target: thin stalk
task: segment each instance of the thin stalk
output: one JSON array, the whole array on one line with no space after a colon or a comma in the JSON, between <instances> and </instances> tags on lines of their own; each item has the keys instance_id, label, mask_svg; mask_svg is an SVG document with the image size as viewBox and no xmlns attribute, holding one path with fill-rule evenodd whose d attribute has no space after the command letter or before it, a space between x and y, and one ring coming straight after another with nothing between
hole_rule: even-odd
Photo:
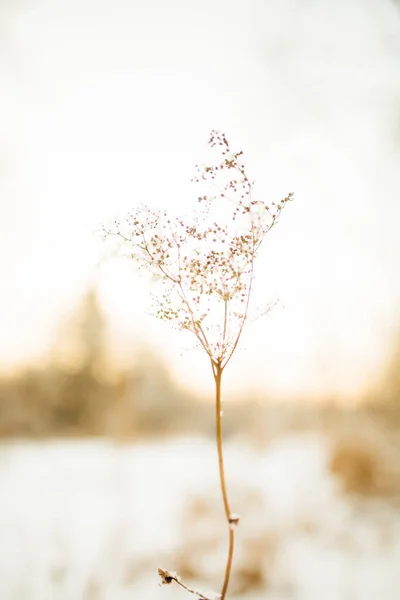
<instances>
[{"instance_id":1,"label":"thin stalk","mask_svg":"<svg viewBox=\"0 0 400 600\"><path fill-rule=\"evenodd\" d=\"M223 451L222 420L221 397L221 388L223 368L218 363L214 371L216 398L216 437L218 456L220 483L224 507L226 517L229 529L229 544L227 561L226 565L223 585L221 593L221 600L225 599L229 583L233 557L234 549L234 537L235 532L231 514L226 483L224 466Z\"/></svg>"}]
</instances>

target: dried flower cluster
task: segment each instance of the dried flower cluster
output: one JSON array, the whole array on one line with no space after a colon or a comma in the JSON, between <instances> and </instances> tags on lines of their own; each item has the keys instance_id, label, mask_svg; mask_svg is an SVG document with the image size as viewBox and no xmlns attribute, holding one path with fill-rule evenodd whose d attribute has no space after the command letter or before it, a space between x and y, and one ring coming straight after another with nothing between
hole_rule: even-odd
<instances>
[{"instance_id":1,"label":"dried flower cluster","mask_svg":"<svg viewBox=\"0 0 400 600\"><path fill-rule=\"evenodd\" d=\"M193 179L194 183L213 182L218 178L222 180L218 195L205 195L197 197L200 208L189 217L171 217L164 211L154 211L147 207L138 208L131 213L123 228L118 223L115 231L103 230L107 235L116 234L131 245L131 256L141 267L146 266L163 286L161 293L155 297L155 315L160 319L173 322L179 329L192 332L215 365L226 366L235 350L247 317L252 285L254 262L262 242L267 234L276 223L286 203L292 199L292 192L278 203L269 205L262 201L253 199L254 182L247 176L241 152L232 152L224 134L212 130L209 145L219 151L220 159L215 166L196 166L197 174Z\"/></svg>"},{"instance_id":2,"label":"dried flower cluster","mask_svg":"<svg viewBox=\"0 0 400 600\"><path fill-rule=\"evenodd\" d=\"M114 230L102 229L105 235L116 235L129 245L130 255L140 267L147 267L162 287L156 297L155 315L160 319L171 322L180 329L194 333L200 346L209 357L215 384L216 437L221 490L229 536L228 555L221 594L213 596L224 600L229 582L234 549L235 529L239 522L239 516L231 512L228 497L224 472L221 397L222 374L237 348L248 316L254 272L254 264L262 242L277 222L285 206L293 197L292 192L277 203L253 199L254 183L248 176L241 152L233 152L224 134L213 129L208 144L219 154L215 165L197 165L193 183L207 186L213 193L202 193L198 198L197 209L188 217L172 217L164 210L155 211L145 206L134 210L123 227L116 221ZM177 574L159 568L162 583L174 582L203 600L211 600L206 596L188 587Z\"/></svg>"}]
</instances>

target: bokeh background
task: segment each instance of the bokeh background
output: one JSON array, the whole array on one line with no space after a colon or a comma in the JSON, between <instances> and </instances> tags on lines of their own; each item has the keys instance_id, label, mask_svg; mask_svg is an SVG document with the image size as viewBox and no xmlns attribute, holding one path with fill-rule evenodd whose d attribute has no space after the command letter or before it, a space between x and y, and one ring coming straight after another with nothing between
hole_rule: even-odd
<instances>
[{"instance_id":1,"label":"bokeh background","mask_svg":"<svg viewBox=\"0 0 400 600\"><path fill-rule=\"evenodd\" d=\"M182 213L197 194L190 180L206 152L210 129L223 129L234 147L243 150L260 197L277 201L293 190L295 199L269 237L257 271L257 302L280 300L276 309L246 332L242 347L226 372L224 406L227 472L234 510L242 514L230 596L272 600L370 600L400 598L400 237L397 230L400 222L400 4L394 0L204 1L0 0L0 598L7 600L166 598L184 597L183 590L157 587L157 566L175 570L200 589L220 588L227 541L218 489L213 417L212 381L206 358L193 348L195 342L149 316L151 283L138 275L116 245L102 241L101 226L142 202Z\"/></svg>"}]
</instances>

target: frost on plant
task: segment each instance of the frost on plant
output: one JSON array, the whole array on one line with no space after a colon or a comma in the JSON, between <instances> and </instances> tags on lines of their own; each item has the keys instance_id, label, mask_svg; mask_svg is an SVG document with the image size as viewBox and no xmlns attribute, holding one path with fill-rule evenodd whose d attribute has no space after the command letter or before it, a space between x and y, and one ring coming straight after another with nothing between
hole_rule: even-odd
<instances>
[{"instance_id":1,"label":"frost on plant","mask_svg":"<svg viewBox=\"0 0 400 600\"><path fill-rule=\"evenodd\" d=\"M234 547L235 530L239 522L239 516L230 510L224 470L222 430L221 392L222 376L239 343L245 323L248 318L254 272L254 264L262 243L267 235L276 224L285 206L293 197L292 192L278 202L267 203L254 197L254 183L248 176L242 151L233 152L224 133L213 130L208 143L217 156L213 165L196 165L196 174L192 181L202 189L190 216L174 216L163 210L153 210L146 206L133 210L123 226L117 221L113 230L103 228L104 234L117 236L128 246L131 257L140 268L147 267L158 285L158 292L154 296L154 313L160 320L169 321L177 328L194 334L199 345L209 357L215 384L215 418L220 482L229 538L228 554L221 594L212 595L224 600L229 583ZM174 581L189 592L204 600L210 600L210 597L188 587L176 573L159 568L161 583L168 584Z\"/></svg>"}]
</instances>

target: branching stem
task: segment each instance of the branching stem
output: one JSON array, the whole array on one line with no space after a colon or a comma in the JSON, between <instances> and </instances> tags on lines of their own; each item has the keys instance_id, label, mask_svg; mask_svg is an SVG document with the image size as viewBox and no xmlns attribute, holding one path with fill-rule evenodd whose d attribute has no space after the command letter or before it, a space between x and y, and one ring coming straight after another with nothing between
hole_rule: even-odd
<instances>
[{"instance_id":1,"label":"branching stem","mask_svg":"<svg viewBox=\"0 0 400 600\"><path fill-rule=\"evenodd\" d=\"M235 528L239 521L238 515L231 513L224 470L221 395L223 373L239 345L248 316L249 304L252 293L255 260L262 242L278 220L283 208L293 195L289 194L277 204L272 202L271 207L264 202L252 200L253 181L248 178L245 166L241 158L243 152L232 152L224 133L212 130L209 142L210 146L220 151L219 163L210 166L196 167L198 173L193 180L198 183L203 180L211 185L222 170L232 170L233 176L216 197L199 196L198 201L205 204L199 215L195 214L194 221L183 218L167 219L167 213L156 212L146 207L137 210L129 217L129 235L120 230L119 221L115 221L117 231L102 230L107 235L118 235L123 242L133 247L132 257L148 269L168 287L162 297L157 315L163 320L175 320L179 328L192 332L210 360L215 384L215 421L220 485L229 535L229 545L221 594L213 599L225 600L229 584L233 559L235 539ZM226 223L221 224L209 218L210 205L219 198L224 198L235 204L233 211L228 213L232 220L232 232ZM161 584L175 582L201 600L213 600L210 596L201 593L186 585L176 573L160 569ZM215 327L212 321L206 319L214 314L215 309L220 318ZM221 298L225 304L221 315Z\"/></svg>"}]
</instances>

